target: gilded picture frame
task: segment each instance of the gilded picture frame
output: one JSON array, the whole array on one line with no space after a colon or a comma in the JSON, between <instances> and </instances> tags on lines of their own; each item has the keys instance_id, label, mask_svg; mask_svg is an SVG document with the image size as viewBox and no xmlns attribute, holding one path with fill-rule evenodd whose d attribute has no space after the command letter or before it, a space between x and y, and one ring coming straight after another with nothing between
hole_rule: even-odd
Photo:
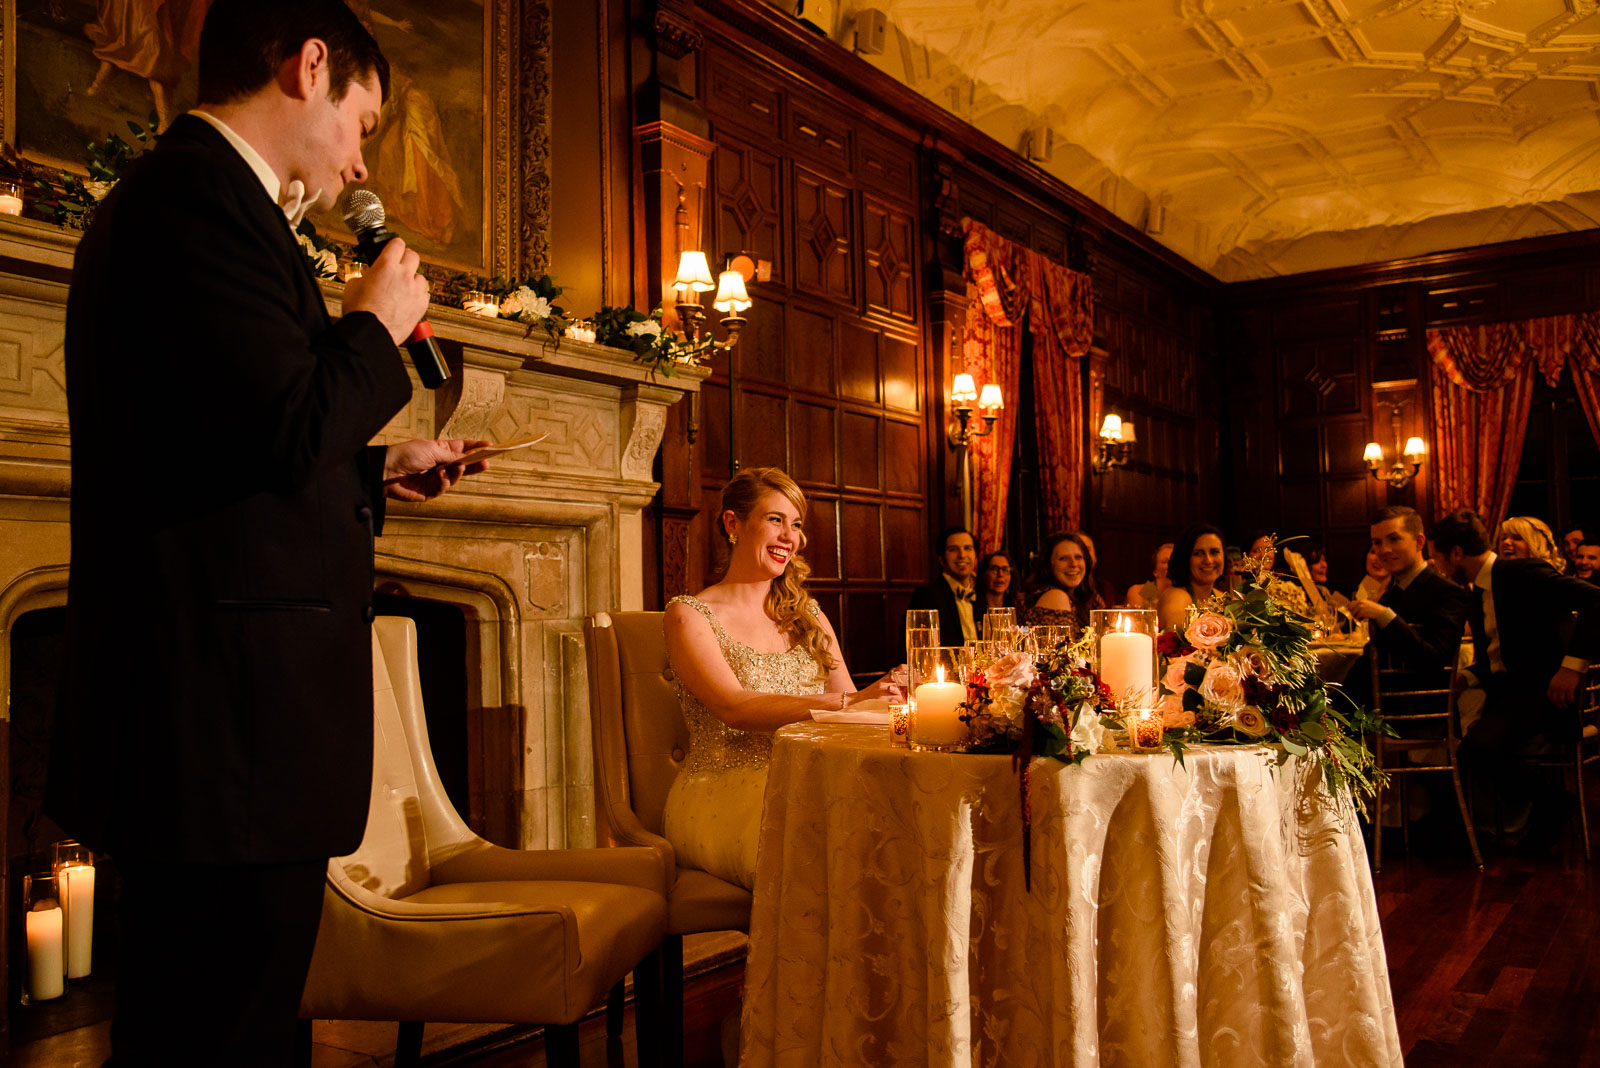
<instances>
[{"instance_id":1,"label":"gilded picture frame","mask_svg":"<svg viewBox=\"0 0 1600 1068\"><path fill-rule=\"evenodd\" d=\"M439 280L455 274L508 275L546 270L549 215L549 105L552 20L550 0L466 0L444 5L417 0L348 0L377 38L392 66L391 91L381 122L364 151L371 176L367 184L384 198L392 228L419 250L429 275ZM131 141L127 121L143 124L158 107L167 119L194 104L193 58L207 0L0 0L0 87L4 87L0 136L29 171L64 170L84 174L83 144L114 132ZM321 232L336 239L349 239L337 209L329 206L311 216Z\"/></svg>"}]
</instances>

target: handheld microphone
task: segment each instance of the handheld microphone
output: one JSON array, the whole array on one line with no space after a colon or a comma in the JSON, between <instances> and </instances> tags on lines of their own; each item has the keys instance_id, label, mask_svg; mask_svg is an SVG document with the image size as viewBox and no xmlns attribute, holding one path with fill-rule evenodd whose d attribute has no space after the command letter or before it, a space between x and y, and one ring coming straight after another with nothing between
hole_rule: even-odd
<instances>
[{"instance_id":1,"label":"handheld microphone","mask_svg":"<svg viewBox=\"0 0 1600 1068\"><path fill-rule=\"evenodd\" d=\"M357 238L356 256L364 264L371 265L395 235L385 227L386 213L379 197L368 189L356 189L349 194L343 218ZM451 376L428 319L424 318L419 321L404 345L425 389L437 389Z\"/></svg>"}]
</instances>

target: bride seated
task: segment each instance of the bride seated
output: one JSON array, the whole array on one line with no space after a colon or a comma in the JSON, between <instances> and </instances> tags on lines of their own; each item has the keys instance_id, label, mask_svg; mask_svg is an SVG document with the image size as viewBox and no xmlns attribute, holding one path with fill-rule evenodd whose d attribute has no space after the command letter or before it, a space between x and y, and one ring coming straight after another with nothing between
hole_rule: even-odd
<instances>
[{"instance_id":1,"label":"bride seated","mask_svg":"<svg viewBox=\"0 0 1600 1068\"><path fill-rule=\"evenodd\" d=\"M684 866L695 867L746 887L753 887L761 814L774 731L784 725L811 720L811 709L843 709L865 699L901 697L889 674L860 692L852 682L830 622L804 588L810 570L803 558L806 500L796 483L778 468L750 468L739 473L724 489L716 527L729 548L725 577L696 595L675 597L665 611L665 640L691 742L689 754L669 793L664 812L664 832Z\"/></svg>"}]
</instances>

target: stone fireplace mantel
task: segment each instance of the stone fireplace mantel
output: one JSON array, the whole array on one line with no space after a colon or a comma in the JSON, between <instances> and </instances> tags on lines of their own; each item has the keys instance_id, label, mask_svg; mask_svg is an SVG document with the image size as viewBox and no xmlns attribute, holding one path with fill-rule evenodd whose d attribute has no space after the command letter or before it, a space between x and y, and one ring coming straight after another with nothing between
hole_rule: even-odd
<instances>
[{"instance_id":1,"label":"stone fireplace mantel","mask_svg":"<svg viewBox=\"0 0 1600 1068\"><path fill-rule=\"evenodd\" d=\"M545 442L492 460L491 469L427 506L392 503L377 553L378 587L384 592L454 604L467 620L469 711L476 717L483 783L482 816L485 833L503 842L536 848L587 845L595 840L591 752L581 624L588 613L643 607L642 512L659 489L651 474L671 406L700 387L700 369L659 378L618 350L567 340L551 347L519 325L436 306L429 313L455 375L435 393L421 389L375 440L384 443L435 435L504 441L550 432ZM71 475L62 345L67 287L76 236L33 221L0 216L0 721L9 721L10 626L24 612L65 603ZM341 286L326 286L330 309L338 315Z\"/></svg>"}]
</instances>

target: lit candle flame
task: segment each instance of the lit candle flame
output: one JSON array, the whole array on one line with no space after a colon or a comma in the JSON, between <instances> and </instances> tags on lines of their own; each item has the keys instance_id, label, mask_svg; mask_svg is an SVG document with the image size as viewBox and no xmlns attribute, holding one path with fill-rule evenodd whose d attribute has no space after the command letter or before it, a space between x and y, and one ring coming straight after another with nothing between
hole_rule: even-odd
<instances>
[{"instance_id":1,"label":"lit candle flame","mask_svg":"<svg viewBox=\"0 0 1600 1068\"><path fill-rule=\"evenodd\" d=\"M936 682L940 684L944 683L944 677L945 671L943 665L938 665L936 668Z\"/></svg>"},{"instance_id":2,"label":"lit candle flame","mask_svg":"<svg viewBox=\"0 0 1600 1068\"><path fill-rule=\"evenodd\" d=\"M1131 631L1131 621L1128 616L1119 617L1119 630L1123 632L1127 632Z\"/></svg>"}]
</instances>

